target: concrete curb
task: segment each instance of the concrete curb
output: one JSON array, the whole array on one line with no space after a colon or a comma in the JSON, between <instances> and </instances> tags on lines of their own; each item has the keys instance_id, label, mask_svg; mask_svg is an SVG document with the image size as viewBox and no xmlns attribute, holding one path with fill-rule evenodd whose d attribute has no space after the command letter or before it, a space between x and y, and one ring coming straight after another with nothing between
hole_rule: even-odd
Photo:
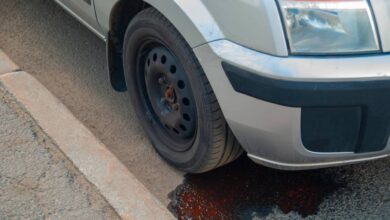
<instances>
[{"instance_id":1,"label":"concrete curb","mask_svg":"<svg viewBox=\"0 0 390 220\"><path fill-rule=\"evenodd\" d=\"M0 49L0 75L6 73L14 72L19 70L19 68L15 63L11 61L9 57Z\"/></svg>"},{"instance_id":2,"label":"concrete curb","mask_svg":"<svg viewBox=\"0 0 390 220\"><path fill-rule=\"evenodd\" d=\"M8 91L12 93L15 97L26 109L36 121L39 125L58 146L63 152L85 176L89 181L97 187L100 192L123 219L174 219L170 212L151 194L143 184L139 182L136 178L80 121L76 119L70 111L40 83L36 79L26 72L13 72L0 75L0 81ZM0 57L0 66L8 67L13 65L10 63Z\"/></svg>"}]
</instances>

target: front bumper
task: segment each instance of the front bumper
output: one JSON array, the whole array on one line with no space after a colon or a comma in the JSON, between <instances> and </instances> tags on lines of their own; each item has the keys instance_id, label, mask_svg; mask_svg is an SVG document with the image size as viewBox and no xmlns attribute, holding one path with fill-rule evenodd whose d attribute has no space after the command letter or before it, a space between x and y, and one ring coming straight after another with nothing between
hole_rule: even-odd
<instances>
[{"instance_id":1,"label":"front bumper","mask_svg":"<svg viewBox=\"0 0 390 220\"><path fill-rule=\"evenodd\" d=\"M276 57L254 51L222 39L194 49L194 50L212 85L226 119L237 138L254 161L272 167L282 169L308 169L341 165L386 157L390 155L390 55L315 58L289 57Z\"/></svg>"}]
</instances>

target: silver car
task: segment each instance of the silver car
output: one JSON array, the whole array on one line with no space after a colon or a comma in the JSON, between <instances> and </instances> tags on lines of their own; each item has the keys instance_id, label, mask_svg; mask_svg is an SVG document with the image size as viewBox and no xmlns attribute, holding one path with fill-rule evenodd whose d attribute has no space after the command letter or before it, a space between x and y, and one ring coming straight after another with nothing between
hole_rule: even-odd
<instances>
[{"instance_id":1,"label":"silver car","mask_svg":"<svg viewBox=\"0 0 390 220\"><path fill-rule=\"evenodd\" d=\"M182 171L197 173L211 170L233 161L245 151L253 161L273 168L293 170L310 169L348 164L387 157L390 153L390 0L177 0L55 0L62 6L106 42L110 82L115 90L130 93L131 101L144 128L157 152L169 163Z\"/></svg>"}]
</instances>

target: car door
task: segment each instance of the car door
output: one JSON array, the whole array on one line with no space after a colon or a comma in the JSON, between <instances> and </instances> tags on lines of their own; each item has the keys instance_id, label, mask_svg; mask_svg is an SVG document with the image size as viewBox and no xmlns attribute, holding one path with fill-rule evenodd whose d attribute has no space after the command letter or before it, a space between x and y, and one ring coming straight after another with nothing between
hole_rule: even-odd
<instances>
[{"instance_id":1,"label":"car door","mask_svg":"<svg viewBox=\"0 0 390 220\"><path fill-rule=\"evenodd\" d=\"M101 37L104 38L104 35L97 21L95 11L94 0L56 0L56 1L77 18L89 28Z\"/></svg>"}]
</instances>

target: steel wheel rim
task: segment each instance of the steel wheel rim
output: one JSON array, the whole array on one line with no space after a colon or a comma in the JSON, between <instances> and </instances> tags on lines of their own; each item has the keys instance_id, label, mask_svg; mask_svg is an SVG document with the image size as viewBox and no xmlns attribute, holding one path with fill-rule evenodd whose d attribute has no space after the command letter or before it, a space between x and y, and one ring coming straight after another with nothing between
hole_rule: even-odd
<instances>
[{"instance_id":1,"label":"steel wheel rim","mask_svg":"<svg viewBox=\"0 0 390 220\"><path fill-rule=\"evenodd\" d=\"M195 100L193 95L191 86L188 78L179 60L169 49L159 42L154 40L149 40L142 45L140 51L140 55L138 59L139 71L141 76L138 81L143 89L143 96L149 116L148 116L152 123L158 125L157 134L165 144L173 151L181 152L189 150L194 142L197 131L197 116Z\"/></svg>"}]
</instances>

